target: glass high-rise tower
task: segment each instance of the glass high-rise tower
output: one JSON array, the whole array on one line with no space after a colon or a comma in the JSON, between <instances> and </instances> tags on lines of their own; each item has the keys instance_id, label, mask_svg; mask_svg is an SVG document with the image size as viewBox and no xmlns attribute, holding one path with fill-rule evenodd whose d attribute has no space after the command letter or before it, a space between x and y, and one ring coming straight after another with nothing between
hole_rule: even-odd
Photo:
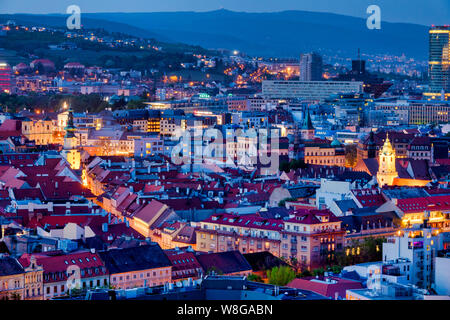
<instances>
[{"instance_id":1,"label":"glass high-rise tower","mask_svg":"<svg viewBox=\"0 0 450 320\"><path fill-rule=\"evenodd\" d=\"M425 98L432 99L441 99L450 100L450 26L433 26L429 31L429 77L430 79L428 92L424 94Z\"/></svg>"},{"instance_id":2,"label":"glass high-rise tower","mask_svg":"<svg viewBox=\"0 0 450 320\"><path fill-rule=\"evenodd\" d=\"M323 63L322 58L319 54L315 53L308 53L306 54L302 54L300 58L300 81L318 81L322 80Z\"/></svg>"}]
</instances>

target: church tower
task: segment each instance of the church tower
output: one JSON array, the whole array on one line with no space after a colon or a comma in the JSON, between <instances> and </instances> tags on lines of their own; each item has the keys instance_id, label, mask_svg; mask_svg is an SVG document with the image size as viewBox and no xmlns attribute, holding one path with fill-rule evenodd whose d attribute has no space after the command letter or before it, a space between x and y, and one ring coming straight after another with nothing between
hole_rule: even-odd
<instances>
[{"instance_id":1,"label":"church tower","mask_svg":"<svg viewBox=\"0 0 450 320\"><path fill-rule=\"evenodd\" d=\"M294 126L293 134L289 136L289 159L293 160L291 159L299 160L303 158L304 143L303 142L300 129L297 123L295 123Z\"/></svg>"},{"instance_id":2,"label":"church tower","mask_svg":"<svg viewBox=\"0 0 450 320\"><path fill-rule=\"evenodd\" d=\"M381 187L385 185L389 186L393 185L394 178L398 177L398 173L397 173L395 164L396 156L395 151L391 144L387 133L386 135L386 139L382 148L379 153L379 167L378 171L377 176L378 185Z\"/></svg>"},{"instance_id":3,"label":"church tower","mask_svg":"<svg viewBox=\"0 0 450 320\"><path fill-rule=\"evenodd\" d=\"M306 108L303 119L301 130L301 136L303 140L310 140L314 139L315 130L312 123L308 107L306 107Z\"/></svg>"},{"instance_id":4,"label":"church tower","mask_svg":"<svg viewBox=\"0 0 450 320\"><path fill-rule=\"evenodd\" d=\"M76 128L74 124L73 111L71 106L68 111L68 118L67 125L65 128L64 144L63 147L62 154L66 159L69 163L72 169L76 170L80 169L81 161L81 155L77 148L77 139L75 135Z\"/></svg>"}]
</instances>

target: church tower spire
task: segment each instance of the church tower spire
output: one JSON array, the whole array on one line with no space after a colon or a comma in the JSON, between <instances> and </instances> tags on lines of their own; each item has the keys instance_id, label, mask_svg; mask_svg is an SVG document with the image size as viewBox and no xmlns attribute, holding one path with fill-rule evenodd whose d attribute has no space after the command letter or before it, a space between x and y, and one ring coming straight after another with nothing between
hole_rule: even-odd
<instances>
[{"instance_id":1,"label":"church tower spire","mask_svg":"<svg viewBox=\"0 0 450 320\"><path fill-rule=\"evenodd\" d=\"M76 170L80 169L81 161L81 157L80 153L77 149L77 139L75 135L76 129L74 124L74 120L73 111L71 107L69 107L68 112L68 117L67 124L65 128L66 133L64 137L64 143L63 147L62 154L66 159L69 163L72 169Z\"/></svg>"},{"instance_id":2,"label":"church tower spire","mask_svg":"<svg viewBox=\"0 0 450 320\"><path fill-rule=\"evenodd\" d=\"M390 141L387 132L386 139L382 148L379 153L379 167L377 175L377 180L380 187L385 185L389 185L389 186L393 185L394 180L398 175L396 168L396 155L395 150L392 145Z\"/></svg>"},{"instance_id":3,"label":"church tower spire","mask_svg":"<svg viewBox=\"0 0 450 320\"><path fill-rule=\"evenodd\" d=\"M303 140L310 140L314 139L315 129L312 123L309 110L309 108L307 105L304 115L301 130L301 135Z\"/></svg>"}]
</instances>

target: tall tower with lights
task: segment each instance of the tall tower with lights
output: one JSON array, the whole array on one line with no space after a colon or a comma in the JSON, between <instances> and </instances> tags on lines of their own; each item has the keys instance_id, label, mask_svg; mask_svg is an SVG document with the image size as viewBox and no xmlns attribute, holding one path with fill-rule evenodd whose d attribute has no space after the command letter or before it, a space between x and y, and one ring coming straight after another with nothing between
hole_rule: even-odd
<instances>
[{"instance_id":1,"label":"tall tower with lights","mask_svg":"<svg viewBox=\"0 0 450 320\"><path fill-rule=\"evenodd\" d=\"M66 159L69 163L72 169L76 170L80 169L81 163L81 155L77 148L77 139L75 135L76 128L74 124L73 111L71 107L69 107L68 114L68 118L67 125L65 128L65 132L62 154Z\"/></svg>"},{"instance_id":2,"label":"tall tower with lights","mask_svg":"<svg viewBox=\"0 0 450 320\"><path fill-rule=\"evenodd\" d=\"M378 171L377 176L378 185L381 187L385 185L392 186L394 180L398 175L395 164L396 156L395 150L392 145L389 139L388 134L386 134L386 139L382 148L379 153L379 167Z\"/></svg>"},{"instance_id":3,"label":"tall tower with lights","mask_svg":"<svg viewBox=\"0 0 450 320\"><path fill-rule=\"evenodd\" d=\"M428 92L424 93L424 97L429 99L446 100L450 100L450 26L433 26L429 31L429 66L428 71L430 79Z\"/></svg>"}]
</instances>

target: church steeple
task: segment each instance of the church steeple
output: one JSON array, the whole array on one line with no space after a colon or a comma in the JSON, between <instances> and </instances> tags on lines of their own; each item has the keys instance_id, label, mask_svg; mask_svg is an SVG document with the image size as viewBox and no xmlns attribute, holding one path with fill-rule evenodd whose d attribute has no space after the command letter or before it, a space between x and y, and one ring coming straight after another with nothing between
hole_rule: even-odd
<instances>
[{"instance_id":1,"label":"church steeple","mask_svg":"<svg viewBox=\"0 0 450 320\"><path fill-rule=\"evenodd\" d=\"M309 111L309 107L307 105L304 115L301 130L302 139L307 140L312 140L314 137L315 130L313 125L311 119Z\"/></svg>"},{"instance_id":2,"label":"church steeple","mask_svg":"<svg viewBox=\"0 0 450 320\"><path fill-rule=\"evenodd\" d=\"M398 174L396 170L396 155L395 150L392 145L390 141L387 132L386 139L382 148L379 154L379 169L377 175L377 180L380 187L384 185L389 185L389 186L393 185L394 178L398 177Z\"/></svg>"},{"instance_id":3,"label":"church steeple","mask_svg":"<svg viewBox=\"0 0 450 320\"><path fill-rule=\"evenodd\" d=\"M67 160L70 164L72 169L76 170L80 169L81 161L81 157L80 153L77 149L77 139L75 135L76 129L74 124L74 120L73 111L71 107L69 107L68 112L68 117L67 124L65 128L66 133L64 137L64 143L63 147L62 154Z\"/></svg>"},{"instance_id":4,"label":"church steeple","mask_svg":"<svg viewBox=\"0 0 450 320\"><path fill-rule=\"evenodd\" d=\"M76 128L74 124L73 110L70 106L68 112L68 117L67 126L64 128L66 132L65 137L66 138L71 138L75 137L75 134Z\"/></svg>"}]
</instances>

